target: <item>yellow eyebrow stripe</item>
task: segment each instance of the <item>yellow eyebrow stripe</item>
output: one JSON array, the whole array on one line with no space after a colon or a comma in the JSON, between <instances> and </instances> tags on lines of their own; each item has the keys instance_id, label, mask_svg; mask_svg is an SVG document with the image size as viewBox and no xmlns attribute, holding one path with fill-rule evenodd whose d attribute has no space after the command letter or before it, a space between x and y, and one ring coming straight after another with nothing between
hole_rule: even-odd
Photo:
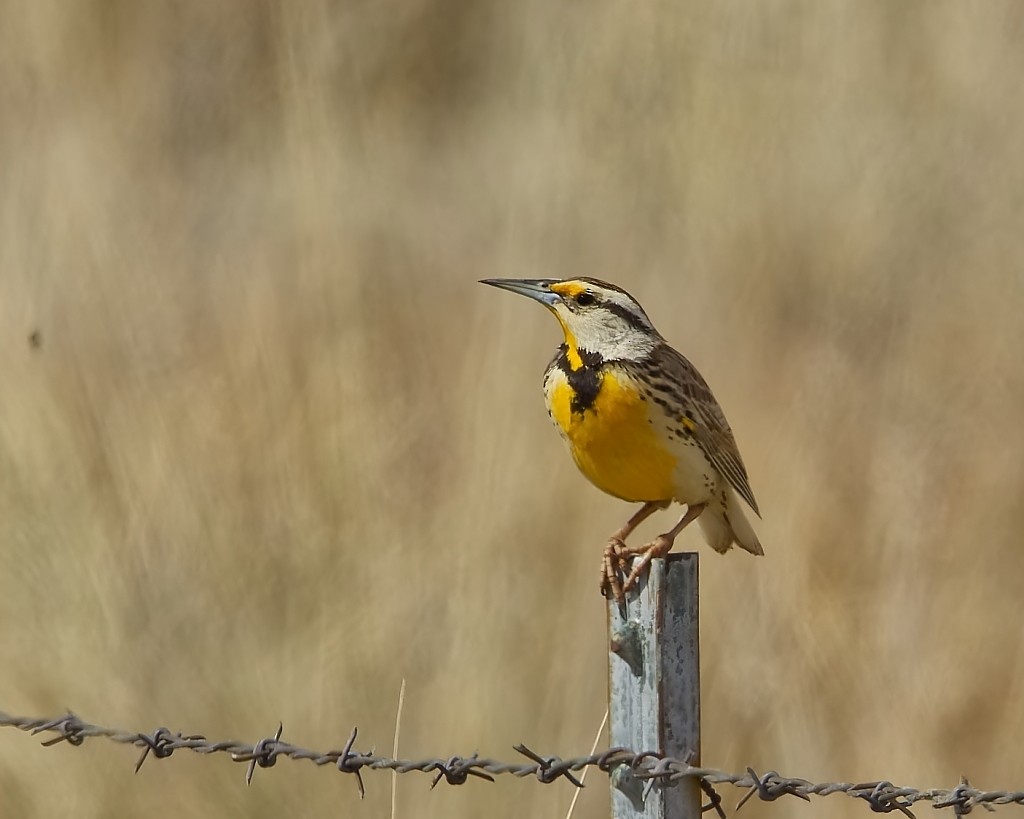
<instances>
[{"instance_id":1,"label":"yellow eyebrow stripe","mask_svg":"<svg viewBox=\"0 0 1024 819\"><path fill-rule=\"evenodd\" d=\"M574 298L578 295L586 290L586 285L580 282L574 281L567 281L554 284L550 286L550 290L566 298Z\"/></svg>"}]
</instances>

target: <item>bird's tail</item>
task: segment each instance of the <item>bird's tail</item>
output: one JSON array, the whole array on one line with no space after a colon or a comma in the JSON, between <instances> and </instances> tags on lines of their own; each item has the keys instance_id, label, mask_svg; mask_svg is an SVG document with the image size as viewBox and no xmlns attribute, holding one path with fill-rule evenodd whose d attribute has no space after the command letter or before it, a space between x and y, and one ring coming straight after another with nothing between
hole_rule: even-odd
<instances>
[{"instance_id":1,"label":"bird's tail","mask_svg":"<svg viewBox=\"0 0 1024 819\"><path fill-rule=\"evenodd\" d=\"M745 515L740 502L731 486L726 486L718 501L711 501L697 519L707 542L717 552L724 553L735 543L745 550L755 555L763 555L763 550L757 536Z\"/></svg>"}]
</instances>

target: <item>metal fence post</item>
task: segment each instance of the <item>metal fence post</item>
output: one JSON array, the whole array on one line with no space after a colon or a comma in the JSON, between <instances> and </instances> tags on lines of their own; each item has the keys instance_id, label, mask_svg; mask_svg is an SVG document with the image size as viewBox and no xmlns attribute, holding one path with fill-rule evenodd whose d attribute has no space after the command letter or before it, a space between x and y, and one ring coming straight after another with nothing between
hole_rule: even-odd
<instances>
[{"instance_id":1,"label":"metal fence post","mask_svg":"<svg viewBox=\"0 0 1024 819\"><path fill-rule=\"evenodd\" d=\"M677 553L651 563L649 572L627 596L625 607L608 598L610 746L625 746L637 752L654 751L700 766L700 713L698 553ZM699 819L701 812L701 792L698 780L689 777L669 786L635 777L624 764L611 772L612 819Z\"/></svg>"}]
</instances>

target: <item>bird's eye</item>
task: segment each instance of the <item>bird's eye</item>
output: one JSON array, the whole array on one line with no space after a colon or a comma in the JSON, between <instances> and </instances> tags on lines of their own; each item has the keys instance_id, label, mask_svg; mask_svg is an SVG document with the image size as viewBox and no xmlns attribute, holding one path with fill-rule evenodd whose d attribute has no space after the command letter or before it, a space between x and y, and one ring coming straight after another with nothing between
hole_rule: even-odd
<instances>
[{"instance_id":1,"label":"bird's eye","mask_svg":"<svg viewBox=\"0 0 1024 819\"><path fill-rule=\"evenodd\" d=\"M575 298L576 303L580 306L584 307L589 306L595 303L595 297L590 293L585 291L578 294Z\"/></svg>"}]
</instances>

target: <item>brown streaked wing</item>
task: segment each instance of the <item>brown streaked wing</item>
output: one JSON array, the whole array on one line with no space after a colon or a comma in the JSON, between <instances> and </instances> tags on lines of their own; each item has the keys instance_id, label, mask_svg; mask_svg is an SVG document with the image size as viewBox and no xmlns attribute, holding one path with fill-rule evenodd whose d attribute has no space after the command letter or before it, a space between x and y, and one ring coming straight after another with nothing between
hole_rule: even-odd
<instances>
[{"instance_id":1,"label":"brown streaked wing","mask_svg":"<svg viewBox=\"0 0 1024 819\"><path fill-rule=\"evenodd\" d=\"M673 384L678 384L684 395L692 405L696 424L694 437L712 463L760 518L759 509L750 486L747 473L730 427L721 408L704 379L693 365L682 355L668 344L662 344L652 353L652 360L660 363L666 376Z\"/></svg>"}]
</instances>

